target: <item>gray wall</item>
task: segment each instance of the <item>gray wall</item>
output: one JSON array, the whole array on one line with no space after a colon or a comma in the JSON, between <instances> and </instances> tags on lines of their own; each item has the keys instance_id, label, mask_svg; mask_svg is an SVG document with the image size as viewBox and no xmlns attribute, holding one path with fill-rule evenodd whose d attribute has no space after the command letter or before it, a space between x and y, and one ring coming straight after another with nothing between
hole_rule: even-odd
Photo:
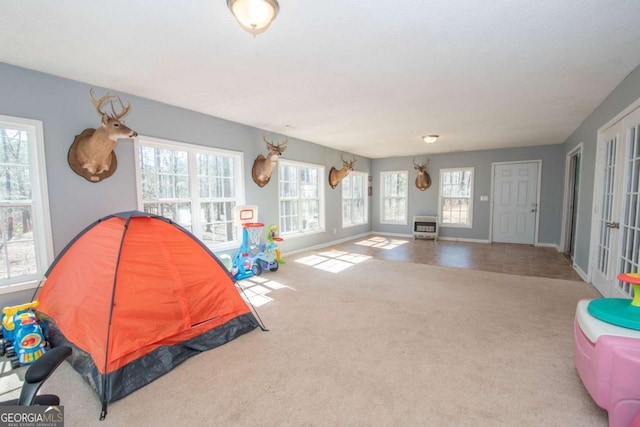
<instances>
[{"instance_id":1,"label":"gray wall","mask_svg":"<svg viewBox=\"0 0 640 427\"><path fill-rule=\"evenodd\" d=\"M563 190L560 184L564 178L564 163L562 146L558 144L541 146L430 155L428 169L432 182L431 187L423 192L417 189L414 184L416 174L413 168L413 157L404 157L372 160L372 168L374 193L372 199L372 228L376 231L403 234L412 234L411 218L415 215L437 215L438 208L439 174L441 168L474 167L473 228L453 228L441 227L438 234L443 237L485 241L489 240L491 189L491 175L492 163L498 162L534 160L542 160L541 183L540 220L538 238L540 244L559 245ZM398 225L380 224L380 171L409 170L409 186L408 225ZM480 196L489 196L489 201L480 201ZM417 160L424 163L426 156L419 156Z\"/></svg>"},{"instance_id":2,"label":"gray wall","mask_svg":"<svg viewBox=\"0 0 640 427\"><path fill-rule=\"evenodd\" d=\"M113 176L98 183L91 183L73 172L67 162L67 152L76 135L86 128L96 127L100 120L88 96L91 85L0 63L0 114L43 121L45 153L54 249L55 254L59 253L76 234L92 222L111 213L137 209L137 202L133 143L120 141L115 151L118 158L118 169ZM267 224L278 223L277 179L273 179L267 186L260 188L251 180L250 173L253 162L257 155L267 153L262 137L262 130L153 101L110 90L111 94L117 94L133 106L126 119L127 124L141 135L244 152L244 167L246 202L259 206L259 220ZM341 229L341 187L332 190L326 183L326 229L331 232L286 239L283 244L283 253L317 245L369 232L370 224ZM324 165L327 175L331 166L341 167L340 152L305 141L291 139L282 158ZM10 296L0 295L0 306L31 299L31 292ZM370 159L357 156L356 170L370 173ZM101 96L107 89L96 87L96 95Z\"/></svg>"},{"instance_id":3,"label":"gray wall","mask_svg":"<svg viewBox=\"0 0 640 427\"><path fill-rule=\"evenodd\" d=\"M563 144L565 155L573 149L582 141L583 145L582 166L580 181L580 189L578 205L578 214L576 236L576 244L574 261L583 272L589 274L589 257L591 233L591 219L592 215L594 182L598 129L606 124L623 110L640 98L640 66L637 66L585 120L578 128Z\"/></svg>"},{"instance_id":4,"label":"gray wall","mask_svg":"<svg viewBox=\"0 0 640 427\"><path fill-rule=\"evenodd\" d=\"M284 253L323 244L372 231L410 235L412 226L382 225L379 220L379 173L385 170L408 170L410 179L409 216L436 213L440 168L471 166L475 167L474 220L472 229L441 228L441 236L454 238L488 240L490 204L479 200L482 195L491 196L491 162L542 160L542 172L539 243L556 245L560 243L565 154L580 142L584 143L580 198L578 212L578 234L575 261L584 272L588 271L590 229L597 129L640 97L640 66L625 79L563 144L510 149L430 155L429 172L433 181L431 188L422 193L413 186L414 174L411 158L370 159L359 157L355 169L372 175L373 197L369 198L370 224L342 229L340 209L341 188L332 189L326 184L326 233L286 239L283 248ZM0 63L0 114L40 120L44 123L45 151L54 247L56 255L84 226L109 213L137 209L133 144L120 142L116 151L118 157L118 170L113 176L97 184L90 183L74 173L67 164L67 151L75 136L85 128L97 126L99 120L88 98L90 85ZM261 222L278 223L278 210L276 180L260 190L250 178L250 170L256 155L265 153L262 130L130 95L117 93L133 105L126 123L142 135L244 152L246 202L259 206ZM309 142L291 139L283 158L323 165L327 175L331 166L340 166L339 152ZM0 306L29 300L31 292L12 295L0 295ZM96 88L98 95L107 89Z\"/></svg>"}]
</instances>

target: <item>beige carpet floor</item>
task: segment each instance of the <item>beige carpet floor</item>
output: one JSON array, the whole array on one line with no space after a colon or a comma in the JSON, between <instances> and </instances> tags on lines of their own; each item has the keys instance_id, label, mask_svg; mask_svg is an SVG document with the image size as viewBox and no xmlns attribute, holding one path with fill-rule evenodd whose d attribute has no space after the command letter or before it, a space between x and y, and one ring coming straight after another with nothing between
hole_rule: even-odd
<instances>
[{"instance_id":1,"label":"beige carpet floor","mask_svg":"<svg viewBox=\"0 0 640 427\"><path fill-rule=\"evenodd\" d=\"M158 380L109 406L107 420L99 422L100 405L94 392L67 363L62 365L45 385L44 390L60 394L65 410L66 426L441 426L607 426L607 413L595 405L580 382L573 363L572 321L578 300L598 297L597 291L584 282L522 276L380 260L357 254L332 251L301 254L292 258L276 272L265 272L255 280L242 283L270 332L256 330L220 347L195 356Z\"/></svg>"}]
</instances>

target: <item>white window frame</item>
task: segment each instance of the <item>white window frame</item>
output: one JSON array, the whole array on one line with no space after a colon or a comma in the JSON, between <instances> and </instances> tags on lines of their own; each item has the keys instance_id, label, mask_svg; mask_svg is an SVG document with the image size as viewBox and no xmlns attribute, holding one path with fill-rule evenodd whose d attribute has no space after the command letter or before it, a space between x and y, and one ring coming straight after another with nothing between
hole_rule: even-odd
<instances>
[{"instance_id":1,"label":"white window frame","mask_svg":"<svg viewBox=\"0 0 640 427\"><path fill-rule=\"evenodd\" d=\"M474 173L474 167L458 167L456 168L448 168L440 169L439 190L438 201L439 223L441 227L462 228L473 228L473 209L474 187L475 174ZM470 172L470 183L469 200L468 204L469 208L468 216L469 220L468 223L444 223L443 207L444 203L443 189L444 181L444 174L454 172L466 172ZM448 197L454 199L459 199L464 197Z\"/></svg>"},{"instance_id":2,"label":"white window frame","mask_svg":"<svg viewBox=\"0 0 640 427\"><path fill-rule=\"evenodd\" d=\"M36 288L53 260L54 255L46 170L43 125L41 121L15 117L0 115L0 127L26 131L29 138L29 176L31 181L32 201L19 202L19 205L30 204L32 211L32 221L33 235L35 246L36 272L32 274L19 276L0 280L0 294L6 294ZM5 206L16 205L11 202L1 204Z\"/></svg>"},{"instance_id":3,"label":"white window frame","mask_svg":"<svg viewBox=\"0 0 640 427\"><path fill-rule=\"evenodd\" d=\"M342 199L342 207L341 211L342 227L345 228L366 224L368 223L368 173L357 171L352 171L341 181ZM363 219L359 222L345 222L344 211L344 204L348 202L352 202L356 200L361 200L363 204ZM345 181L350 181L350 188L353 188L353 182L356 178L362 180L362 197L353 197L353 191L350 197L346 198L345 195Z\"/></svg>"},{"instance_id":4,"label":"white window frame","mask_svg":"<svg viewBox=\"0 0 640 427\"><path fill-rule=\"evenodd\" d=\"M380 172L380 223L383 224L404 225L408 225L408 199L409 187L408 189L409 176L407 170L400 170L396 171L384 171ZM406 197L387 196L385 193L385 175L405 175L407 186L405 189ZM384 212L385 200L389 198L405 199L405 209L402 220L391 220L385 219Z\"/></svg>"},{"instance_id":5,"label":"white window frame","mask_svg":"<svg viewBox=\"0 0 640 427\"><path fill-rule=\"evenodd\" d=\"M228 150L145 136L140 135L135 141L134 145L138 210L144 211L144 201L142 197L142 186L140 164L140 146L145 146L157 148L187 152L190 196L188 200L191 204L191 233L201 240L202 220L200 216L200 207L201 203L199 183L197 171L196 154L219 155L234 158L234 164L235 206L245 205L244 167L244 156L242 152ZM203 242L213 251L227 250L239 247L242 242L242 230L236 226L235 234L236 238L227 242L214 244ZM167 199L173 201L180 199ZM157 201L162 202L162 198Z\"/></svg>"},{"instance_id":6,"label":"white window frame","mask_svg":"<svg viewBox=\"0 0 640 427\"><path fill-rule=\"evenodd\" d=\"M278 162L278 224L280 231L280 235L290 238L300 237L325 232L325 178L325 167L321 165L282 159L282 157ZM319 205L318 210L319 214L318 223L318 228L316 229L305 231L302 226L303 219L301 214L298 214L298 231L289 232L283 231L281 226L282 212L281 202L284 200L294 200L290 198L283 198L281 195L281 179L280 166L292 166L297 168L298 172L298 184L300 181L299 176L300 172L300 168L313 168L318 170L318 199ZM298 201L306 200L301 197L300 189L298 187L297 198ZM298 206L300 209L300 202Z\"/></svg>"}]
</instances>

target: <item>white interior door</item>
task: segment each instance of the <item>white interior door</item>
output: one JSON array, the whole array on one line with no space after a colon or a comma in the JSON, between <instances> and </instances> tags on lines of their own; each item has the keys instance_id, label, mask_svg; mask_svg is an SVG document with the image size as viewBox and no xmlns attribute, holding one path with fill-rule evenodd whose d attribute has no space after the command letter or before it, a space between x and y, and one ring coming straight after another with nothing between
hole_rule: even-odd
<instances>
[{"instance_id":1,"label":"white interior door","mask_svg":"<svg viewBox=\"0 0 640 427\"><path fill-rule=\"evenodd\" d=\"M632 297L632 285L617 280L617 275L624 272L638 272L640 265L640 200L639 196L640 176L640 108L602 133L598 143L596 186L594 194L594 207L592 227L592 275L592 283L604 297Z\"/></svg>"},{"instance_id":2,"label":"white interior door","mask_svg":"<svg viewBox=\"0 0 640 427\"><path fill-rule=\"evenodd\" d=\"M531 162L494 164L493 216L492 229L492 242L498 242L528 244L534 244L536 227L537 211L539 162Z\"/></svg>"}]
</instances>

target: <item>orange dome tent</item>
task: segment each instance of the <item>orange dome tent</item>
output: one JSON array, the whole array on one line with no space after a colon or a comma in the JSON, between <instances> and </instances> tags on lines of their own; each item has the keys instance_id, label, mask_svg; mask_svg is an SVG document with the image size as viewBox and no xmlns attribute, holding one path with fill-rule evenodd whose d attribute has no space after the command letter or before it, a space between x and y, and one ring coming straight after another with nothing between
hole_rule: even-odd
<instances>
[{"instance_id":1,"label":"orange dome tent","mask_svg":"<svg viewBox=\"0 0 640 427\"><path fill-rule=\"evenodd\" d=\"M255 317L240 295L229 272L211 251L185 229L163 217L134 211L110 215L93 223L72 240L56 259L45 274L46 279L38 295L39 311L50 319L50 340L54 346L71 345L74 351L70 361L74 367L95 389L103 404L101 419L106 415L107 403L121 398L163 375L191 356L223 344L259 326Z\"/></svg>"}]
</instances>

